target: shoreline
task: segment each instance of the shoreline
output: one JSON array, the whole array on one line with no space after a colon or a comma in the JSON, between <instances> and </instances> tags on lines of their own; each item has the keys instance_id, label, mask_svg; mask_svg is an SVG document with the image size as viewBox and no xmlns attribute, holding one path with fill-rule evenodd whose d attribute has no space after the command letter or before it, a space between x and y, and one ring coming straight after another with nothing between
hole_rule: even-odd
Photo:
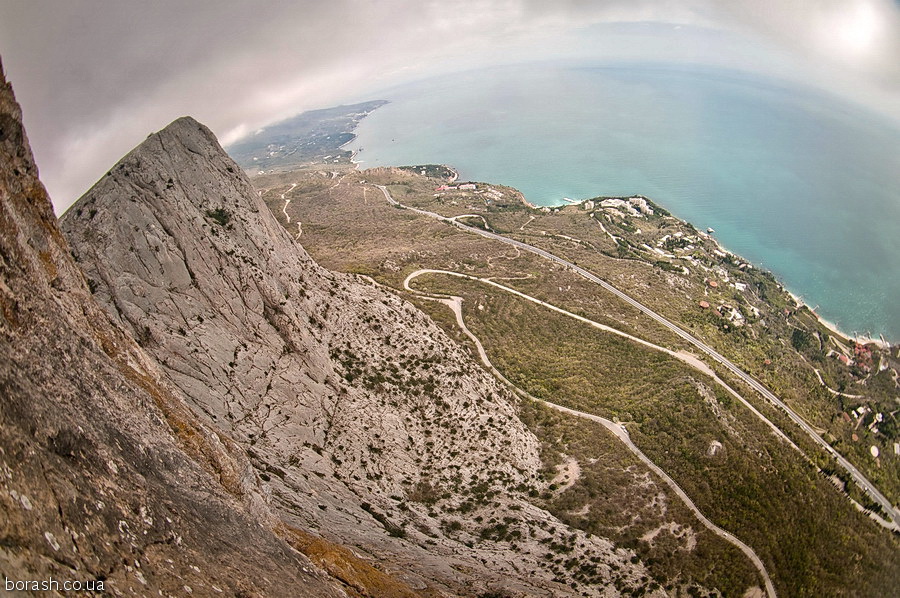
<instances>
[{"instance_id":1,"label":"shoreline","mask_svg":"<svg viewBox=\"0 0 900 598\"><path fill-rule=\"evenodd\" d=\"M338 150L345 151L345 147L350 144L354 142L358 137L352 129L349 133L353 136L349 140L342 144L338 146ZM358 152L354 150L349 150L350 152L349 160L351 164L353 164L354 169L358 170L358 163L355 158ZM355 131L356 126L352 127Z\"/></svg>"},{"instance_id":2,"label":"shoreline","mask_svg":"<svg viewBox=\"0 0 900 598\"><path fill-rule=\"evenodd\" d=\"M837 324L819 315L812 307L807 304L796 294L790 290L776 277L776 281L781 290L789 295L797 309L804 308L808 309L822 326L840 338L862 345L873 344L884 350L890 350L891 347L900 342L893 342L882 335L878 339L864 336L854 336L841 330ZM668 209L642 194L634 194L626 196L606 196L600 195L593 198L575 201L565 197L559 205L549 206L536 206L527 201L522 193L523 202L532 209L549 208L553 209L579 205L597 198L613 198L640 197L666 210L674 218L685 224L692 226L699 232L714 243L719 250L736 257L756 268L774 275L771 271L764 269L725 247L719 239L708 233L704 233L690 222L672 214Z\"/></svg>"},{"instance_id":3,"label":"shoreline","mask_svg":"<svg viewBox=\"0 0 900 598\"><path fill-rule=\"evenodd\" d=\"M900 340L894 342L881 336L878 340L870 337L854 336L841 330L836 323L822 317L808 305L801 300L799 296L790 290L776 277L776 281L781 289L788 294L798 309L804 307L808 309L823 327L840 337L863 345L874 344L883 349L888 350L896 344L900 344ZM567 197L559 198L558 204L545 206L532 203L527 198L524 192L518 189L522 203L529 208L534 210L555 209L579 205L597 198L611 198L640 197L645 199L665 210L673 217L699 231L694 224L675 215L666 207L641 194L634 194L626 196L610 196L598 195L591 198L576 200ZM720 250L736 257L758 269L768 272L774 276L774 273L759 266L723 246L719 239L708 233L707 238L713 241ZM453 182L459 179L459 171L453 166L445 164L440 164L454 173L448 181ZM350 160L355 170L361 170L360 165L364 162L355 160L358 152L352 150ZM342 149L357 139L357 135L352 131L353 138L339 147Z\"/></svg>"},{"instance_id":4,"label":"shoreline","mask_svg":"<svg viewBox=\"0 0 900 598\"><path fill-rule=\"evenodd\" d=\"M837 324L819 315L812 307L807 304L796 294L782 286L785 292L791 297L798 309L805 307L812 313L818 322L820 324L831 332L840 337L861 345L876 344L880 349L889 350L893 344L889 341L882 338L877 339L863 336L853 336L842 331Z\"/></svg>"}]
</instances>

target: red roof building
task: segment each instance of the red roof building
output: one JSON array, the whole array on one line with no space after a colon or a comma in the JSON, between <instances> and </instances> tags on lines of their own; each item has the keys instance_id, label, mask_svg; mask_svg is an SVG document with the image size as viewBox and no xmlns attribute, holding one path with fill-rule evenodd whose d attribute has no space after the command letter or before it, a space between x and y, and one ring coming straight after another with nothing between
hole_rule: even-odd
<instances>
[{"instance_id":1,"label":"red roof building","mask_svg":"<svg viewBox=\"0 0 900 598\"><path fill-rule=\"evenodd\" d=\"M854 353L858 361L870 361L872 354L870 349L864 345L857 343L854 347Z\"/></svg>"}]
</instances>

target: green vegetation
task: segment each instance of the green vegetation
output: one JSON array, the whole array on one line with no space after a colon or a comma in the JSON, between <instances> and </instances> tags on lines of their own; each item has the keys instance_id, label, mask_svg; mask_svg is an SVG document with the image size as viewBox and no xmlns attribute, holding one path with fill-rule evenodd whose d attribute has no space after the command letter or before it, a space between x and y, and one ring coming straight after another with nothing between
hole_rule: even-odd
<instances>
[{"instance_id":1,"label":"green vegetation","mask_svg":"<svg viewBox=\"0 0 900 598\"><path fill-rule=\"evenodd\" d=\"M726 595L741 595L747 588L759 583L757 573L745 556L733 546L710 532L698 522L678 498L668 493L668 488L652 477L642 463L600 424L568 416L535 402L525 401L521 417L542 441L545 460L548 464L561 461L564 454L577 460L581 474L573 486L538 503L570 526L614 541L617 545L633 549L648 567L655 581L670 592L674 589L671 580L678 579L681 586L717 587Z\"/></svg>"},{"instance_id":2,"label":"green vegetation","mask_svg":"<svg viewBox=\"0 0 900 598\"><path fill-rule=\"evenodd\" d=\"M463 295L465 322L482 341L493 362L510 380L535 396L573 408L626 422L633 441L680 485L708 517L752 546L766 564L774 583L785 595L832 595L840 588L866 588L862 595L883 595L900 566L897 540L875 526L843 499L825 478L799 458L794 450L772 438L770 431L745 408L708 379L672 358L595 330L566 317L474 282L437 275L420 283L430 291ZM843 561L851 554L856 561L854 571L847 571ZM722 445L712 455L713 441Z\"/></svg>"},{"instance_id":3,"label":"green vegetation","mask_svg":"<svg viewBox=\"0 0 900 598\"><path fill-rule=\"evenodd\" d=\"M427 164L429 165L409 166L400 167L400 169L426 177L441 181L449 179L455 175L455 172L449 167L443 165Z\"/></svg>"},{"instance_id":4,"label":"green vegetation","mask_svg":"<svg viewBox=\"0 0 900 598\"><path fill-rule=\"evenodd\" d=\"M814 426L894 502L900 502L900 459L892 453L899 429L895 414L900 358L871 344L862 348L823 327L808 308L798 307L773 276L720 249L714 240L649 203L655 214L634 215L625 208L570 206L548 211L527 208L518 192L502 186L479 184L477 190L436 192L438 170L415 168L348 171L340 185L315 170L259 178L257 184L278 218L285 203L279 196L296 182L288 212L303 223L302 244L323 266L366 274L398 290L409 273L421 268L445 269L493 279L565 309L674 350L688 348L683 341L616 297L546 260L389 205L372 183L387 185L397 201L450 216L479 213L496 232L553 252L590 270L699 337L762 382ZM856 511L832 484L710 379L670 357L589 327L479 283L443 276L417 277L417 288L462 295L465 320L484 343L495 365L518 385L538 397L626 422L634 442L680 484L705 514L752 546L764 561L781 595L888 595L900 571L900 547L896 538ZM612 496L636 509L640 499L616 465L595 471L581 461L578 436L597 438L573 420L535 417L528 421L544 444L548 468L565 456L579 459L584 477L566 491L534 498L573 526L628 543L663 577L677 570L700 585L737 588L746 580L741 570L703 572L687 557L671 551L675 535L660 536L659 551L639 539L648 529L633 526L616 535L618 511L599 497ZM793 438L827 474L842 475L787 418L738 383L733 386ZM672 519L697 531L696 563L730 562L729 549L709 543L687 517ZM470 344L445 306L406 295L463 344ZM485 538L504 537L513 529L501 519L481 525ZM360 373L362 383L381 383L374 372ZM570 557L550 551L562 571ZM589 517L575 514L593 499ZM873 460L869 447L880 448L881 458ZM472 496L490 502L486 492Z\"/></svg>"},{"instance_id":5,"label":"green vegetation","mask_svg":"<svg viewBox=\"0 0 900 598\"><path fill-rule=\"evenodd\" d=\"M216 222L219 226L226 227L230 221L232 216L229 210L223 207L219 207L211 210L207 208L206 212L206 216Z\"/></svg>"}]
</instances>

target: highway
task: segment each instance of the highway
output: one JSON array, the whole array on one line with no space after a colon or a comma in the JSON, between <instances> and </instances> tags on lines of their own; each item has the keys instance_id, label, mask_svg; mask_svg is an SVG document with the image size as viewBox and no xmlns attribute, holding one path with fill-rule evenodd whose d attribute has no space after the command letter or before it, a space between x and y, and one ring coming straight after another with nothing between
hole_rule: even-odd
<instances>
[{"instance_id":1,"label":"highway","mask_svg":"<svg viewBox=\"0 0 900 598\"><path fill-rule=\"evenodd\" d=\"M462 230L511 245L535 254L566 267L588 280L597 284L639 310L703 352L731 372L766 399L783 410L808 436L834 458L836 463L849 473L856 484L882 508L892 522L894 531L900 531L900 511L851 463L816 433L808 423L775 395L760 383L714 349L675 324L587 270L549 252L520 241L514 240L496 233L463 224L455 220L436 213L404 205L394 200L385 186L376 185L383 193L388 202L395 206L448 223Z\"/></svg>"}]
</instances>

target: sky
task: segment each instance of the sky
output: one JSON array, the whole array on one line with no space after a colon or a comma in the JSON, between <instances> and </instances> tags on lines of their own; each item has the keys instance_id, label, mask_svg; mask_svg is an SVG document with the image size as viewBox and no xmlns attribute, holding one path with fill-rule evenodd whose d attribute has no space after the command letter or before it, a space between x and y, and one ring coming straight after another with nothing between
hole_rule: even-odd
<instances>
[{"instance_id":1,"label":"sky","mask_svg":"<svg viewBox=\"0 0 900 598\"><path fill-rule=\"evenodd\" d=\"M25 123L41 173L59 215L137 143L181 115L190 115L207 124L225 145L263 126L305 110L376 98L378 89L430 76L489 66L543 60L629 61L709 64L780 78L817 88L900 123L900 0L438 0L332 0L325 2L286 0L65 0L0 0L0 57L22 107Z\"/></svg>"}]
</instances>

